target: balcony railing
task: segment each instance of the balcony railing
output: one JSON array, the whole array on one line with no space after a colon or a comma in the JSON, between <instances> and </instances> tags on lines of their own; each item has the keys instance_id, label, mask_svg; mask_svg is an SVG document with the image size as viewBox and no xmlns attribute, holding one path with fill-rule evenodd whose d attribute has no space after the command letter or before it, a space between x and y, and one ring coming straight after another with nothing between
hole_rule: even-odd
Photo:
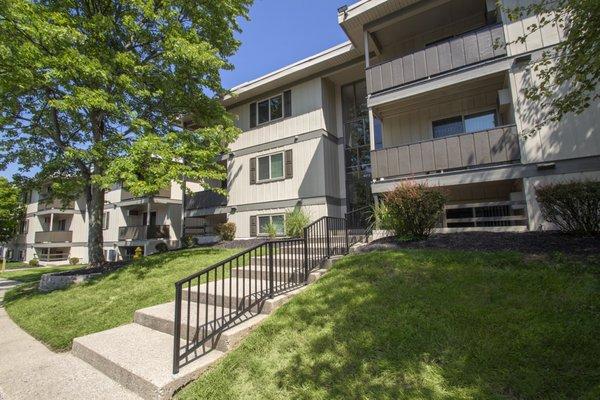
<instances>
[{"instance_id":1,"label":"balcony railing","mask_svg":"<svg viewBox=\"0 0 600 400\"><path fill-rule=\"evenodd\" d=\"M368 92L373 93L409 83L465 66L506 55L506 49L504 45L504 36L502 24L485 27L432 45L424 49L393 60L370 67L366 71L366 77ZM493 46L497 41L500 46Z\"/></svg>"},{"instance_id":2,"label":"balcony railing","mask_svg":"<svg viewBox=\"0 0 600 400\"><path fill-rule=\"evenodd\" d=\"M186 208L189 209L199 209L217 207L222 207L227 205L227 197L225 196L210 190L205 190L200 192L194 193L189 199Z\"/></svg>"},{"instance_id":3,"label":"balcony railing","mask_svg":"<svg viewBox=\"0 0 600 400\"><path fill-rule=\"evenodd\" d=\"M69 202L65 205L60 199L55 199L51 201L47 201L41 198L38 203L38 211L55 210L73 210L75 205L74 201Z\"/></svg>"},{"instance_id":4,"label":"balcony railing","mask_svg":"<svg viewBox=\"0 0 600 400\"><path fill-rule=\"evenodd\" d=\"M169 226L167 225L144 225L142 226L131 226L119 227L119 240L122 241L144 240L155 239L170 239Z\"/></svg>"},{"instance_id":5,"label":"balcony railing","mask_svg":"<svg viewBox=\"0 0 600 400\"><path fill-rule=\"evenodd\" d=\"M72 231L42 231L40 232L35 232L35 238L34 236L35 243L56 243L71 242L73 233Z\"/></svg>"},{"instance_id":6,"label":"balcony railing","mask_svg":"<svg viewBox=\"0 0 600 400\"><path fill-rule=\"evenodd\" d=\"M381 149L371 152L373 178L384 178L465 168L489 164L514 162L520 160L520 152L516 127L512 125L484 131L440 138L402 146Z\"/></svg>"},{"instance_id":7,"label":"balcony railing","mask_svg":"<svg viewBox=\"0 0 600 400\"><path fill-rule=\"evenodd\" d=\"M50 262L57 261L64 261L68 260L69 256L69 253L63 252L65 253L43 253L39 255L38 256L40 261Z\"/></svg>"},{"instance_id":8,"label":"balcony railing","mask_svg":"<svg viewBox=\"0 0 600 400\"><path fill-rule=\"evenodd\" d=\"M154 197L167 198L171 198L171 188L169 187L170 188L161 189L158 193L154 195ZM134 195L127 191L123 189L121 192L121 201L129 200L132 199L136 198Z\"/></svg>"}]
</instances>

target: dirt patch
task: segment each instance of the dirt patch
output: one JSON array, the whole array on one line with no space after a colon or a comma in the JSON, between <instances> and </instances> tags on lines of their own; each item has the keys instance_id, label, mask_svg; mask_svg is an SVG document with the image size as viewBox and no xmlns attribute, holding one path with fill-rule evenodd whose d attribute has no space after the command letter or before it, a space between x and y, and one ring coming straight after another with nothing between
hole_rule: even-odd
<instances>
[{"instance_id":1,"label":"dirt patch","mask_svg":"<svg viewBox=\"0 0 600 400\"><path fill-rule=\"evenodd\" d=\"M552 254L558 252L571 255L586 256L600 256L600 236L580 237L562 234L558 232L525 232L521 233L505 232L467 232L463 233L436 234L425 240L420 241L402 242L393 237L388 237L376 240L363 247L358 251L369 251L381 249L394 249L405 248L428 249L465 250L480 251L516 251L526 254L530 257Z\"/></svg>"}]
</instances>

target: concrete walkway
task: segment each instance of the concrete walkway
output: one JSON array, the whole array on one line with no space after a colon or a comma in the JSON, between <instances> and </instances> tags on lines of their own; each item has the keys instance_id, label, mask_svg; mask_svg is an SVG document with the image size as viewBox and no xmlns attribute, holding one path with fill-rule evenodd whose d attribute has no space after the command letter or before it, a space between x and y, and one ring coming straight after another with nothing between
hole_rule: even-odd
<instances>
[{"instance_id":1,"label":"concrete walkway","mask_svg":"<svg viewBox=\"0 0 600 400\"><path fill-rule=\"evenodd\" d=\"M0 279L0 400L37 399L58 399L62 400L77 399L93 400L98 399L139 399L139 397L121 386L88 364L68 353L54 353L22 330L10 319L5 310L1 305L5 292L19 283Z\"/></svg>"}]
</instances>

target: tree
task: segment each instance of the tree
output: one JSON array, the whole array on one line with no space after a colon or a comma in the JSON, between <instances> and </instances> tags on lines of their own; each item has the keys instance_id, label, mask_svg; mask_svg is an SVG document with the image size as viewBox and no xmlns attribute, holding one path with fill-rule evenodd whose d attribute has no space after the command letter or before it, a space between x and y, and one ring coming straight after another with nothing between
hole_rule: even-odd
<instances>
[{"instance_id":1,"label":"tree","mask_svg":"<svg viewBox=\"0 0 600 400\"><path fill-rule=\"evenodd\" d=\"M219 71L233 67L227 61L240 45L233 35L239 30L238 17L246 18L252 0L195 1L185 0L0 0L0 154L3 158L0 168L11 162L18 163L22 172L38 167L35 182L52 182L52 196L66 200L85 195L89 227L88 247L91 267L104 263L102 248L102 222L105 190L115 183L121 183L135 195L150 195L172 181L223 179L226 171L215 160L235 138L238 131L219 100L226 92L222 86ZM187 124L181 126L182 115L186 117Z\"/></svg>"},{"instance_id":2,"label":"tree","mask_svg":"<svg viewBox=\"0 0 600 400\"><path fill-rule=\"evenodd\" d=\"M22 217L22 206L20 192L17 186L11 183L5 177L0 177L0 243L6 243L15 236L17 229Z\"/></svg>"},{"instance_id":3,"label":"tree","mask_svg":"<svg viewBox=\"0 0 600 400\"><path fill-rule=\"evenodd\" d=\"M598 85L600 77L600 2L596 0L540 0L529 5L510 8L500 5L511 21L516 21L531 15L540 15L538 22L527 26L524 34L509 43L525 43L528 37L548 26L557 27L565 31L564 40L553 47L543 51L541 57L531 62L531 68L538 74L539 83L524 90L524 97L532 101L539 102L547 110L547 114L531 130L536 131L546 122L559 122L568 113L580 114L588 108L591 103L599 99Z\"/></svg>"}]
</instances>

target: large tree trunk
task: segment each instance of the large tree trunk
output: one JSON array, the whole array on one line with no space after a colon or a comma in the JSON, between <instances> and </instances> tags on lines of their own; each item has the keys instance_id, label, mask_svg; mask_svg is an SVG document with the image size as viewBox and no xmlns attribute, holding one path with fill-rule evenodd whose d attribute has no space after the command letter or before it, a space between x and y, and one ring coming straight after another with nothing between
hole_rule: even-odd
<instances>
[{"instance_id":1,"label":"large tree trunk","mask_svg":"<svg viewBox=\"0 0 600 400\"><path fill-rule=\"evenodd\" d=\"M92 183L88 186L86 204L87 202L88 224L88 245L89 263L90 267L101 267L105 262L103 250L103 220L104 206L105 190Z\"/></svg>"}]
</instances>

